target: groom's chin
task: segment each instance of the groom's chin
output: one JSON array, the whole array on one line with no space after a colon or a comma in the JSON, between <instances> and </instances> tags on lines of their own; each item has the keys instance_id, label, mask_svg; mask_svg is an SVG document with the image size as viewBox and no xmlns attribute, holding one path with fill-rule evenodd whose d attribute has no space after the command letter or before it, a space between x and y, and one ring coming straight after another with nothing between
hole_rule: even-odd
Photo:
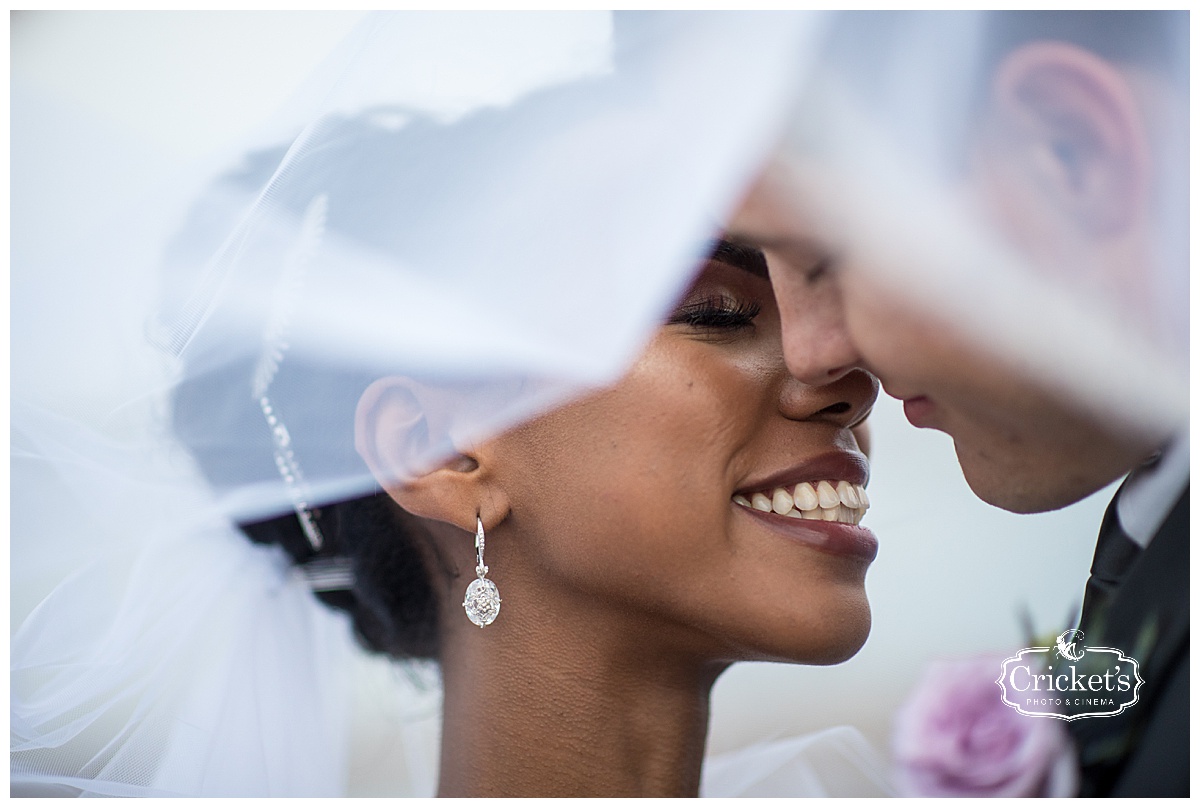
<instances>
[{"instance_id":1,"label":"groom's chin","mask_svg":"<svg viewBox=\"0 0 1200 808\"><path fill-rule=\"evenodd\" d=\"M1010 512L1024 514L1052 511L1069 506L1105 487L1144 460L1151 452L1142 441L1117 439L1107 432L1091 426L1062 427L1055 435L1044 429L1023 431L1015 427L987 426L963 420L949 431L964 478L975 495L984 502Z\"/></svg>"},{"instance_id":2,"label":"groom's chin","mask_svg":"<svg viewBox=\"0 0 1200 808\"><path fill-rule=\"evenodd\" d=\"M964 478L973 493L985 503L1015 514L1032 514L1058 510L1081 500L1103 487L1108 481L1101 482L1081 478L1056 478L1042 474L1040 469L1024 468L1017 464L994 463L989 459L961 452L957 453Z\"/></svg>"}]
</instances>

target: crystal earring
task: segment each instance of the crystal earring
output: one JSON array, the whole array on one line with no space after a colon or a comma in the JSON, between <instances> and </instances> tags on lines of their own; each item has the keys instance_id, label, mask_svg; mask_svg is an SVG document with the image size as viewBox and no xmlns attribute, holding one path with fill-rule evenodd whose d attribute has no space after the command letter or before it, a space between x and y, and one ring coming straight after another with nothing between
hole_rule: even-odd
<instances>
[{"instance_id":1,"label":"crystal earring","mask_svg":"<svg viewBox=\"0 0 1200 808\"><path fill-rule=\"evenodd\" d=\"M500 609L501 600L496 585L485 577L489 568L483 564L485 537L481 518L477 513L477 530L475 538L475 545L477 552L477 564L476 568L477 578L468 585L465 595L463 605L469 619L481 628L490 624L495 620Z\"/></svg>"}]
</instances>

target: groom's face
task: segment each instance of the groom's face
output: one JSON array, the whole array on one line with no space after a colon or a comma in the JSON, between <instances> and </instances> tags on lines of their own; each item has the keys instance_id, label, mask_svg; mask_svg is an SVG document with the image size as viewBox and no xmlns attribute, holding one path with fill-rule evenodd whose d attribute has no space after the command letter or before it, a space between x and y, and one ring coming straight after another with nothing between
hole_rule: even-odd
<instances>
[{"instance_id":1,"label":"groom's face","mask_svg":"<svg viewBox=\"0 0 1200 808\"><path fill-rule=\"evenodd\" d=\"M1082 409L1032 380L1022 369L977 346L953 326L908 303L851 266L822 263L813 249L781 245L765 250L782 319L785 357L790 372L801 381L817 384L830 368L860 366L878 375L885 392L904 402L905 415L915 426L942 430L951 436L966 480L981 499L1013 512L1038 512L1064 507L1110 483L1138 462L1151 447L1130 443L1086 415Z\"/></svg>"},{"instance_id":2,"label":"groom's face","mask_svg":"<svg viewBox=\"0 0 1200 808\"><path fill-rule=\"evenodd\" d=\"M1054 352L1052 343L1002 355L983 343L969 322L952 323L919 298L881 280L887 276L846 251L822 250L822 233L840 231L832 222L856 215L816 188L837 192L837 184L782 187L781 174L763 175L727 229L731 237L764 247L781 316L787 365L794 376L806 382L830 368L862 366L876 373L887 393L903 401L907 417L916 425L949 433L968 483L983 500L1012 511L1031 512L1061 508L1097 490L1135 466L1156 447L1157 440L1100 424L1078 400L1068 400L1039 379L1035 351ZM995 235L1045 277L1105 295L1128 312L1149 312L1147 268L1152 265L1154 181L1151 145L1184 126L1167 114L1156 121L1134 100L1147 96L1147 80L1067 44L1042 42L1012 51L997 69L991 98L975 120L959 191L983 216ZM1171 159L1160 157L1166 165L1187 164L1185 151ZM1024 316L1035 316L1036 301L1026 300ZM1160 107L1174 97L1160 93ZM813 157L817 177L824 166Z\"/></svg>"},{"instance_id":3,"label":"groom's face","mask_svg":"<svg viewBox=\"0 0 1200 808\"><path fill-rule=\"evenodd\" d=\"M777 196L784 191L766 178L751 192L729 226L730 237L763 247L781 318L785 359L790 373L804 383L819 384L827 374L849 367L863 367L878 376L886 393L904 402L906 415L914 425L949 433L965 477L975 494L988 503L1015 512L1040 512L1064 507L1102 488L1133 467L1154 448L1098 423L1085 409L1038 382L1027 370L971 340L965 331L937 317L930 308L884 287L873 273L827 254L817 233L805 226L806 217Z\"/></svg>"},{"instance_id":4,"label":"groom's face","mask_svg":"<svg viewBox=\"0 0 1200 808\"><path fill-rule=\"evenodd\" d=\"M917 427L941 430L951 436L965 478L977 496L991 504L1015 512L1040 512L1064 507L1100 489L1133 467L1153 448L1125 438L1091 417L1083 408L1041 384L1015 362L1008 361L972 341L960 329L903 300L847 267L840 275L835 269L825 282L830 288L825 294L842 313L842 334L856 356L855 362L878 374L885 392L902 401L907 419ZM795 288L795 273L777 272L776 294L805 295L805 291ZM810 371L813 355L798 356L794 350L788 367L802 380ZM788 337L797 338L804 328L798 325ZM802 312L794 311L790 321L798 323Z\"/></svg>"}]
</instances>

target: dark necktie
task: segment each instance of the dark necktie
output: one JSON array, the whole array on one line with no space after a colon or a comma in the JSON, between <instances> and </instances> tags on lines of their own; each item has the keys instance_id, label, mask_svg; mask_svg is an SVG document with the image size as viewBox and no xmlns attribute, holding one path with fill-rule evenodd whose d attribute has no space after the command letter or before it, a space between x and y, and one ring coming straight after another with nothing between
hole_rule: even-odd
<instances>
[{"instance_id":1,"label":"dark necktie","mask_svg":"<svg viewBox=\"0 0 1200 808\"><path fill-rule=\"evenodd\" d=\"M1103 622L1103 616L1114 596L1123 578L1142 552L1142 548L1127 535L1120 525L1117 515L1117 504L1118 493L1109 505L1102 523L1089 579L1086 586L1080 622L1080 626L1086 637L1089 632L1100 628L1096 621ZM1087 642L1094 642L1096 638L1088 638Z\"/></svg>"}]
</instances>

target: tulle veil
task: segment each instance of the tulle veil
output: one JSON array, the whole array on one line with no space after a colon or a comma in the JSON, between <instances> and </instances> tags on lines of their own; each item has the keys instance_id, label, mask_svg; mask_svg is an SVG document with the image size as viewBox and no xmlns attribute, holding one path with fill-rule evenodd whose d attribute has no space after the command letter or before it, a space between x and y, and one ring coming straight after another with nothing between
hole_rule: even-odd
<instances>
[{"instance_id":1,"label":"tulle veil","mask_svg":"<svg viewBox=\"0 0 1200 808\"><path fill-rule=\"evenodd\" d=\"M338 795L388 749L409 794L433 793L438 701L436 670L369 659L358 650L345 619L315 602L309 580L277 550L252 546L230 525L370 491L374 485L345 434L346 403L288 380L293 367L336 368L354 379L401 373L448 392L448 404L411 460L427 464L458 441L489 435L620 376L702 257L755 172L772 159L806 183L800 156L820 155L828 171L818 178L835 228L877 254L883 279L1007 355L1041 357L1032 369L1121 428L1171 433L1187 420L1186 276L1170 258L1186 251L1187 229L1165 228L1150 316L1079 302L1104 293L1047 282L1006 251L975 213L955 205L947 139L978 88L949 68L987 53L985 14L917 15L896 53L841 50L837 15L820 13L501 15L368 14L265 125L112 215L101 198L89 201L83 223L51 214L38 175L16 169L13 176L12 565L11 724L13 793L112 795ZM225 374L244 391L235 404L212 398L213 421L183 447L169 415L180 389ZM44 169L65 157L21 117L41 101L35 89L14 91L14 155ZM793 758L829 754L857 773L876 766L858 740L834 732L819 751L793 749ZM893 66L884 96L861 92L856 71L876 60ZM832 794L843 769L823 782L810 766L792 787ZM98 155L137 162L106 143L100 125L91 136ZM224 459L220 476L196 467L196 451ZM279 451L293 451L292 480L277 465ZM955 49L917 47L919 41L958 43ZM747 776L744 759L724 770Z\"/></svg>"}]
</instances>

